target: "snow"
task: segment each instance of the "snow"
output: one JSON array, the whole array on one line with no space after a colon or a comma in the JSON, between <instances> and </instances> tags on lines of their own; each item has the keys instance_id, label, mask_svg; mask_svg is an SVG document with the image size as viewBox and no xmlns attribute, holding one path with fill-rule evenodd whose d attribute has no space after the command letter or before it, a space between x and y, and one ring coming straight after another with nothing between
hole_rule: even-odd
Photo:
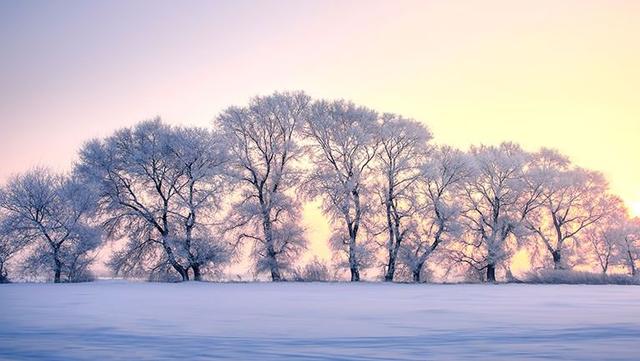
<instances>
[{"instance_id":1,"label":"snow","mask_svg":"<svg viewBox=\"0 0 640 361\"><path fill-rule=\"evenodd\" d=\"M432 285L365 283L179 283L175 284L99 281L80 284L18 284L0 285L0 360L67 360L166 359L201 360L210 359L307 360L468 359L519 360L549 359L562 360L630 360L640 358L640 286L540 285Z\"/></svg>"}]
</instances>

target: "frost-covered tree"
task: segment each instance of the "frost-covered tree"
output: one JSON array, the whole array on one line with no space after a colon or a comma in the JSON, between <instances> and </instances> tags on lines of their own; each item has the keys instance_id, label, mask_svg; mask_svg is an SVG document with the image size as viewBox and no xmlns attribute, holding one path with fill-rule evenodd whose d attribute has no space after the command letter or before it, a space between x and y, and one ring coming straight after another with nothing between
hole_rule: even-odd
<instances>
[{"instance_id":1,"label":"frost-covered tree","mask_svg":"<svg viewBox=\"0 0 640 361\"><path fill-rule=\"evenodd\" d=\"M11 282L8 273L8 265L11 259L17 254L24 249L25 246L29 243L29 239L24 235L19 234L12 226L2 213L4 213L2 209L0 209L0 283L6 283Z\"/></svg>"},{"instance_id":2,"label":"frost-covered tree","mask_svg":"<svg viewBox=\"0 0 640 361\"><path fill-rule=\"evenodd\" d=\"M638 273L638 267L637 265L640 260L640 218L626 219L623 226L624 231L623 232L624 236L619 244L621 255L621 257L628 268L631 275L636 277Z\"/></svg>"},{"instance_id":3,"label":"frost-covered tree","mask_svg":"<svg viewBox=\"0 0 640 361\"><path fill-rule=\"evenodd\" d=\"M231 250L228 244L213 234L212 227L219 219L217 213L223 208L224 194L227 190L227 165L229 157L225 148L225 143L220 136L202 128L174 128L170 135L169 144L170 150L175 158L175 167L183 170L183 175L175 188L177 209L172 210L172 215L177 220L177 233L181 242L176 245L182 254L184 254L193 273L193 279L198 281L202 279L202 268L223 265L228 262Z\"/></svg>"},{"instance_id":4,"label":"frost-covered tree","mask_svg":"<svg viewBox=\"0 0 640 361\"><path fill-rule=\"evenodd\" d=\"M124 248L115 252L110 263L116 272L128 275L150 275L154 277L175 274L182 280L188 280L192 271L196 280L200 280L202 268L219 266L229 259L229 251L224 242L212 233L210 228L223 195L222 188L225 177L227 157L224 144L219 136L207 130L170 127L157 119L139 123L133 127L122 129L103 140L94 140L86 144L82 150L76 172L83 180L98 189L100 197L98 203L103 225L113 239L126 238L127 242Z\"/></svg>"},{"instance_id":5,"label":"frost-covered tree","mask_svg":"<svg viewBox=\"0 0 640 361\"><path fill-rule=\"evenodd\" d=\"M623 264L624 260L624 244L625 240L628 235L628 230L625 223L627 219L626 210L621 199L617 197L607 197L606 213L599 221L587 228L581 236L581 241L578 247L584 258L596 264L602 273L606 274L610 267Z\"/></svg>"},{"instance_id":6,"label":"frost-covered tree","mask_svg":"<svg viewBox=\"0 0 640 361\"><path fill-rule=\"evenodd\" d=\"M240 185L240 200L232 207L234 211L231 227L240 231L239 240L249 239L254 241L252 255L255 261L257 272L268 271L273 281L283 280L283 272L291 267L292 263L305 247L306 243L300 222L301 204L290 194L299 179L299 172L294 163L301 153L295 137L307 116L310 98L302 92L293 93L276 93L269 96L253 98L247 107L230 107L219 115L216 122L227 142L234 174Z\"/></svg>"},{"instance_id":7,"label":"frost-covered tree","mask_svg":"<svg viewBox=\"0 0 640 361\"><path fill-rule=\"evenodd\" d=\"M419 207L415 198L416 186L421 174L421 168L427 152L427 142L431 139L431 134L425 126L416 121L393 114L383 114L379 138L380 143L374 168L379 181L376 188L384 209L386 238L385 247L386 259L384 281L393 281L400 250L404 239L411 228L410 224L415 221Z\"/></svg>"},{"instance_id":8,"label":"frost-covered tree","mask_svg":"<svg viewBox=\"0 0 640 361\"><path fill-rule=\"evenodd\" d=\"M527 227L532 231L542 243L553 261L554 269L564 269L567 265L563 255L564 251L575 246L574 242L582 231L601 219L605 214L607 208L606 199L607 184L603 176L599 173L576 167L571 167L567 162L557 161L554 166L553 162L545 175L541 206L529 214L527 218Z\"/></svg>"},{"instance_id":9,"label":"frost-covered tree","mask_svg":"<svg viewBox=\"0 0 640 361\"><path fill-rule=\"evenodd\" d=\"M341 224L342 230L336 230L332 236L332 245L340 252L345 252L352 281L359 281L361 268L366 265L371 256L369 245L359 239L368 207L367 188L364 182L370 174L371 164L379 147L379 126L376 112L343 100L336 101L319 101L313 104L305 129L305 133L310 142L311 161L314 165L305 182L305 192L309 198L323 197L323 211L330 216L333 224Z\"/></svg>"},{"instance_id":10,"label":"frost-covered tree","mask_svg":"<svg viewBox=\"0 0 640 361\"><path fill-rule=\"evenodd\" d=\"M461 235L462 231L460 220L462 208L460 201L462 194L462 186L469 175L469 167L466 155L462 152L447 146L442 146L433 149L430 153L428 159L421 169L420 177L414 190L413 196L419 203L418 219L414 219L413 230L402 248L402 261L410 268L413 281L420 282L425 264L434 251L444 242L450 242Z\"/></svg>"},{"instance_id":11,"label":"frost-covered tree","mask_svg":"<svg viewBox=\"0 0 640 361\"><path fill-rule=\"evenodd\" d=\"M23 244L28 243L30 252L22 268L38 275L42 272L51 273L54 283L83 280L87 278L87 268L92 260L91 254L101 243L101 232L92 222L92 216L97 202L93 191L73 177L54 173L47 168L37 168L11 178L0 193L0 207L5 215L2 226L3 238Z\"/></svg>"},{"instance_id":12,"label":"frost-covered tree","mask_svg":"<svg viewBox=\"0 0 640 361\"><path fill-rule=\"evenodd\" d=\"M606 274L610 266L617 263L619 254L617 252L617 243L622 239L624 239L624 234L622 233L620 228L611 228L602 230L596 229L591 229L587 231L585 237L589 243L590 249L598 266L603 274Z\"/></svg>"},{"instance_id":13,"label":"frost-covered tree","mask_svg":"<svg viewBox=\"0 0 640 361\"><path fill-rule=\"evenodd\" d=\"M464 187L464 196L465 208L463 215L468 231L468 236L462 239L462 250L456 253L459 260L466 263L479 270L486 270L486 280L492 282L496 280L496 267L509 258L515 246L509 244L509 238L521 230L523 217L529 208L533 195L526 191L525 184L523 180L529 155L517 145L512 143L503 143L498 146L487 146L471 147L470 152L470 161L472 176L467 178Z\"/></svg>"}]
</instances>

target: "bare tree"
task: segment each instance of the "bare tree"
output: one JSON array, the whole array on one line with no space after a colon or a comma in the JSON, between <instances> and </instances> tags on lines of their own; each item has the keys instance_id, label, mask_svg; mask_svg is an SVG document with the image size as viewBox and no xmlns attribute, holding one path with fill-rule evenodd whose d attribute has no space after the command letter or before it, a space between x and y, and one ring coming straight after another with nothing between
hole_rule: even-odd
<instances>
[{"instance_id":1,"label":"bare tree","mask_svg":"<svg viewBox=\"0 0 640 361\"><path fill-rule=\"evenodd\" d=\"M422 282L421 276L425 264L434 251L445 241L451 241L462 234L460 219L462 208L459 201L462 195L462 186L469 174L469 167L466 155L462 152L447 146L442 146L432 150L427 161L423 166L414 196L419 201L419 219L415 223L414 232L403 247L403 262L410 268L414 282Z\"/></svg>"},{"instance_id":2,"label":"bare tree","mask_svg":"<svg viewBox=\"0 0 640 361\"><path fill-rule=\"evenodd\" d=\"M359 244L358 237L362 227L367 207L365 196L366 192L365 181L379 146L379 126L377 122L377 113L369 109L341 100L331 102L321 100L313 104L305 130L306 136L310 140L311 160L314 166L305 183L306 196L313 198L319 196L323 198L324 212L329 215L334 223L342 222L347 232L336 231L332 237L333 246L346 253L352 281L359 281L361 268L367 259L367 249L365 244Z\"/></svg>"},{"instance_id":3,"label":"bare tree","mask_svg":"<svg viewBox=\"0 0 640 361\"><path fill-rule=\"evenodd\" d=\"M381 181L375 186L384 207L385 225L385 230L387 234L386 247L385 281L393 281L400 249L406 234L411 229L408 225L413 219L417 212L417 207L414 196L417 182L420 177L421 166L425 159L427 151L427 142L432 137L427 128L418 122L392 114L383 114L380 129L380 147L376 157L375 170Z\"/></svg>"},{"instance_id":4,"label":"bare tree","mask_svg":"<svg viewBox=\"0 0 640 361\"><path fill-rule=\"evenodd\" d=\"M525 190L523 178L529 155L517 145L512 143L503 143L499 146L486 146L472 147L470 152L473 175L465 183L465 209L463 216L469 232L468 240L463 239L463 250L457 256L461 262L465 262L477 269L486 271L486 280L493 283L496 279L496 267L509 257L513 248L509 246L508 239L521 228L525 212L529 211L531 201L535 196Z\"/></svg>"},{"instance_id":5,"label":"bare tree","mask_svg":"<svg viewBox=\"0 0 640 361\"><path fill-rule=\"evenodd\" d=\"M288 192L292 190L299 178L294 162L300 155L299 147L295 138L298 130L307 116L310 98L302 92L293 93L276 93L270 96L253 98L248 107L230 107L217 117L217 125L225 136L231 156L235 176L242 185L240 199L233 208L235 212L231 227L240 230L240 240L247 239L253 240L253 255L257 272L268 271L273 281L283 280L283 272L305 247L306 243L299 220L301 205Z\"/></svg>"},{"instance_id":6,"label":"bare tree","mask_svg":"<svg viewBox=\"0 0 640 361\"><path fill-rule=\"evenodd\" d=\"M227 179L226 168L229 158L220 135L212 133L201 128L175 128L171 133L169 141L169 150L173 153L176 169L182 169L183 174L182 178L175 188L176 201L177 205L171 212L177 223L178 236L181 241L177 245L180 252L185 255L190 269L193 271L193 279L197 281L202 280L202 267L224 265L229 259L231 250L228 245L220 239L213 241L212 226L217 225L219 218L216 213L222 209L223 195L226 191Z\"/></svg>"},{"instance_id":7,"label":"bare tree","mask_svg":"<svg viewBox=\"0 0 640 361\"><path fill-rule=\"evenodd\" d=\"M626 219L623 226L624 232L624 236L619 245L622 254L621 256L625 261L631 275L633 276L637 276L638 272L637 264L640 259L640 218Z\"/></svg>"},{"instance_id":8,"label":"bare tree","mask_svg":"<svg viewBox=\"0 0 640 361\"><path fill-rule=\"evenodd\" d=\"M601 219L605 214L607 205L606 200L607 183L601 174L576 167L572 168L566 163L556 163L556 167L551 167L546 174L543 189L543 199L542 206L530 213L527 218L527 226L541 241L553 261L554 269L562 269L566 267L563 252L576 238L584 230Z\"/></svg>"},{"instance_id":9,"label":"bare tree","mask_svg":"<svg viewBox=\"0 0 640 361\"><path fill-rule=\"evenodd\" d=\"M91 223L91 217L95 209L96 200L92 191L76 179L55 173L45 168L36 168L28 172L12 177L2 191L0 197L0 207L4 210L6 217L3 223L3 236L17 241L30 243L32 251L23 267L36 273L42 270L53 273L53 279L55 283L80 280L86 276L86 268L91 261L91 252L101 243L101 232Z\"/></svg>"},{"instance_id":10,"label":"bare tree","mask_svg":"<svg viewBox=\"0 0 640 361\"><path fill-rule=\"evenodd\" d=\"M206 130L173 128L157 119L140 123L133 127L120 130L103 140L94 140L86 144L81 153L81 159L76 168L76 173L99 190L100 198L98 204L105 228L113 239L127 238L127 245L113 254L111 264L116 272L129 275L169 273L176 272L181 280L188 280L191 269L196 280L201 279L201 268L208 265L215 266L228 260L228 251L222 241L211 236L207 221L215 212L217 203L221 197L221 188L225 172L224 165L226 157L222 143L218 136Z\"/></svg>"},{"instance_id":11,"label":"bare tree","mask_svg":"<svg viewBox=\"0 0 640 361\"><path fill-rule=\"evenodd\" d=\"M30 240L27 236L19 233L13 225L9 224L10 220L5 217L3 210L0 209L0 283L6 283L11 282L8 273L8 265L12 258L21 251L23 250ZM2 196L0 195L0 200Z\"/></svg>"},{"instance_id":12,"label":"bare tree","mask_svg":"<svg viewBox=\"0 0 640 361\"><path fill-rule=\"evenodd\" d=\"M610 196L606 198L606 214L597 222L585 229L580 238L581 241L578 247L583 255L588 261L594 261L598 266L603 274L606 274L611 266L615 266L624 262L623 245L627 236L628 236L625 222L627 217L623 202L620 198Z\"/></svg>"}]
</instances>

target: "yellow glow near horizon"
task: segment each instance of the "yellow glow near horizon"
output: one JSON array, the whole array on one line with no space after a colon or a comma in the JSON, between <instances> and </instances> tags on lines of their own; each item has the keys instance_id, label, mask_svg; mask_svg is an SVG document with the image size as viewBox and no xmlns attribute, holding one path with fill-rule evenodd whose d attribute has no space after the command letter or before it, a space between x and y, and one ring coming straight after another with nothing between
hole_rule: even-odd
<instances>
[{"instance_id":1,"label":"yellow glow near horizon","mask_svg":"<svg viewBox=\"0 0 640 361\"><path fill-rule=\"evenodd\" d=\"M632 216L636 217L640 217L640 202L632 202L630 208L632 209L630 209Z\"/></svg>"}]
</instances>

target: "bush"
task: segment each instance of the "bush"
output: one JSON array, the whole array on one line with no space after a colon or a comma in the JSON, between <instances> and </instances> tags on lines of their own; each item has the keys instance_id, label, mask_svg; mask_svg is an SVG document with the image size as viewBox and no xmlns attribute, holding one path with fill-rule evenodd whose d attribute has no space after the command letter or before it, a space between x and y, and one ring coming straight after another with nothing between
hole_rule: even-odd
<instances>
[{"instance_id":1,"label":"bush","mask_svg":"<svg viewBox=\"0 0 640 361\"><path fill-rule=\"evenodd\" d=\"M325 282L331 279L329 268L326 264L317 259L315 259L303 267L297 269L293 271L293 280L299 282Z\"/></svg>"},{"instance_id":2,"label":"bush","mask_svg":"<svg viewBox=\"0 0 640 361\"><path fill-rule=\"evenodd\" d=\"M526 275L524 281L525 283L540 284L585 284L602 285L606 284L627 285L640 285L640 279L630 276L617 274L613 275L609 275L598 273L585 272L566 270L541 270L530 272Z\"/></svg>"}]
</instances>

